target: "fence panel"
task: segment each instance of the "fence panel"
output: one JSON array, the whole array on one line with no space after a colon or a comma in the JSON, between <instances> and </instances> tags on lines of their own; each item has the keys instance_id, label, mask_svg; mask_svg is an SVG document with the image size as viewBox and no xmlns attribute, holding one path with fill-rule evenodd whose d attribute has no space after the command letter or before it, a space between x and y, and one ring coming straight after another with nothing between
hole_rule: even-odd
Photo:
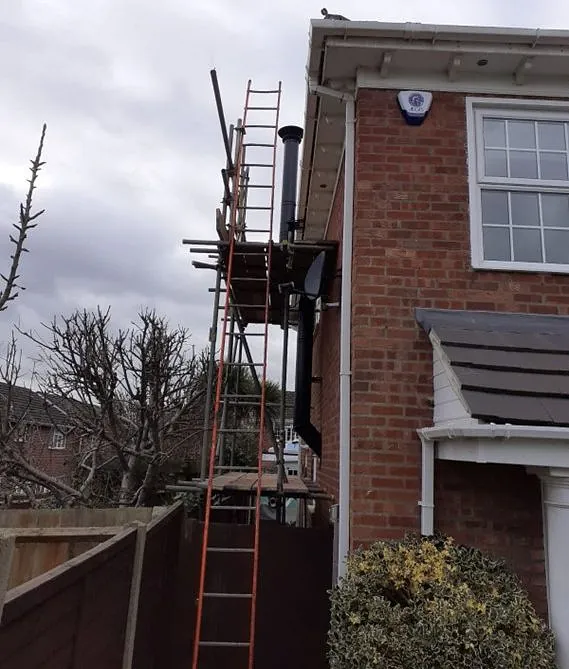
<instances>
[{"instance_id":1,"label":"fence panel","mask_svg":"<svg viewBox=\"0 0 569 669\"><path fill-rule=\"evenodd\" d=\"M136 529L127 529L116 536L58 567L7 592L0 630L0 666L4 669L60 669L64 667L87 669L121 669L136 536Z\"/></svg>"}]
</instances>

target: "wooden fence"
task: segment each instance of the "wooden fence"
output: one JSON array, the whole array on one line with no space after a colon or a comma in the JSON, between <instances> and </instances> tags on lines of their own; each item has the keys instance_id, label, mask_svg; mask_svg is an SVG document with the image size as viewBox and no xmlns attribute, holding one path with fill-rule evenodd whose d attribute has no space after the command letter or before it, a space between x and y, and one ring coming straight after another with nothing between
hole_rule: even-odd
<instances>
[{"instance_id":1,"label":"wooden fence","mask_svg":"<svg viewBox=\"0 0 569 669\"><path fill-rule=\"evenodd\" d=\"M268 521L262 523L260 538L260 567L258 589L255 669L327 669L326 644L329 621L329 592L332 576L332 528L313 528L307 529L284 526ZM190 666L195 620L195 603L202 530L201 524L194 520L186 520L181 548L181 565L173 623L170 664L161 665L174 669L186 669ZM214 603L208 602L202 638L209 640L246 640L248 631L248 600L220 600ZM250 555L242 553L213 553L214 558L208 562L207 589L216 592L249 592L251 585ZM228 524L213 524L210 531L211 545L237 548L251 546L251 526ZM207 647L201 653L200 669L239 668L247 666L245 650Z\"/></svg>"},{"instance_id":2,"label":"wooden fence","mask_svg":"<svg viewBox=\"0 0 569 669\"><path fill-rule=\"evenodd\" d=\"M89 509L82 508L59 510L0 510L0 533L14 536L14 546L7 588L13 588L71 559L80 555L120 532L127 525L136 521L147 523L165 511L164 507L147 508Z\"/></svg>"},{"instance_id":3,"label":"wooden fence","mask_svg":"<svg viewBox=\"0 0 569 669\"><path fill-rule=\"evenodd\" d=\"M202 531L200 522L184 519L183 507L177 504L164 513L150 512L149 522L119 529L113 536L59 566L7 591L0 627L0 668L6 669L186 669L190 666ZM329 614L328 592L332 570L332 535L328 529L303 529L262 523L255 669L325 669L327 665L325 653ZM245 554L218 553L208 569L208 586L219 592L246 592L250 585L250 564L244 562ZM219 610L210 610L204 625L204 638L219 640L246 638L248 610L231 612L227 607L243 605L239 600L222 601ZM211 528L211 539L221 546L240 547L250 544L252 527L218 523ZM233 654L226 657L227 649L216 648L203 654L200 669L247 666ZM2 552L14 538L0 546L0 594L2 590ZM227 628L229 619L238 621L232 629Z\"/></svg>"},{"instance_id":4,"label":"wooden fence","mask_svg":"<svg viewBox=\"0 0 569 669\"><path fill-rule=\"evenodd\" d=\"M166 634L156 634L155 628L169 629L168 609L151 608L151 599L161 604L173 595L165 590L174 586L172 577L156 577L172 558L177 561L178 548L183 512L181 505L176 505L167 512L155 516L148 525L138 521L131 527L114 529L115 535L53 569L9 590L6 594L0 628L0 668L5 669L93 669L130 669L137 666L135 657L147 654L152 657L161 657L168 651L160 645L165 643ZM112 526L105 528L88 528L104 533L111 531ZM156 559L165 561L160 564L152 563ZM63 535L65 528L59 528L59 532ZM153 516L149 509L146 518Z\"/></svg>"}]
</instances>

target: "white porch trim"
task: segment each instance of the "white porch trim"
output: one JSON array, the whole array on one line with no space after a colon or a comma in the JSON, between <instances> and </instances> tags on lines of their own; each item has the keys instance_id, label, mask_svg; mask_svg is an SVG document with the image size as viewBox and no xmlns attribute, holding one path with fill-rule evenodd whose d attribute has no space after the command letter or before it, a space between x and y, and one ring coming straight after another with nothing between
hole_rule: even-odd
<instances>
[{"instance_id":1,"label":"white porch trim","mask_svg":"<svg viewBox=\"0 0 569 669\"><path fill-rule=\"evenodd\" d=\"M434 459L490 463L524 465L541 478L544 521L544 539L549 617L550 624L556 636L559 669L569 669L569 580L566 575L569 562L569 427L481 424L476 425L428 427L417 430L421 440L423 457L421 515L421 531L425 536L434 532Z\"/></svg>"}]
</instances>

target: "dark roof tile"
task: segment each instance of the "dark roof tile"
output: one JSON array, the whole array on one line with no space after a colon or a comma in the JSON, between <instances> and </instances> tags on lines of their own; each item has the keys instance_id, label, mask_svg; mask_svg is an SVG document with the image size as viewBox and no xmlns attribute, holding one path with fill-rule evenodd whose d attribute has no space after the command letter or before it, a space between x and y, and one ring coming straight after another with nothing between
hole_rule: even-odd
<instances>
[{"instance_id":1,"label":"dark roof tile","mask_svg":"<svg viewBox=\"0 0 569 669\"><path fill-rule=\"evenodd\" d=\"M434 332L461 386L461 391L473 417L492 422L568 426L569 422L569 317L491 312L476 312L422 309L416 309L417 320L427 333Z\"/></svg>"}]
</instances>

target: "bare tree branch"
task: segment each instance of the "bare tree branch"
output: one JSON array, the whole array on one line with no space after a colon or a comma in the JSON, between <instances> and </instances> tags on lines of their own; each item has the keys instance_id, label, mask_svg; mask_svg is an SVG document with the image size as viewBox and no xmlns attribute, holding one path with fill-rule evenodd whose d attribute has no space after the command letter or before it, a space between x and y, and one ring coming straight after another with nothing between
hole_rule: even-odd
<instances>
[{"instance_id":1,"label":"bare tree branch","mask_svg":"<svg viewBox=\"0 0 569 669\"><path fill-rule=\"evenodd\" d=\"M5 310L9 302L15 299L19 294L18 290L26 289L18 283L19 275L19 269L22 253L29 251L25 246L28 233L38 224L33 222L43 214L44 210L32 213L32 205L33 195L40 170L45 163L41 159L47 127L44 123L36 156L31 162L29 185L25 202L20 204L19 217L19 223L13 226L18 232L17 236L10 235L10 240L15 246L14 252L11 256L11 263L9 272L7 276L0 273L0 277L4 283L4 287L0 292L0 311Z\"/></svg>"}]
</instances>

